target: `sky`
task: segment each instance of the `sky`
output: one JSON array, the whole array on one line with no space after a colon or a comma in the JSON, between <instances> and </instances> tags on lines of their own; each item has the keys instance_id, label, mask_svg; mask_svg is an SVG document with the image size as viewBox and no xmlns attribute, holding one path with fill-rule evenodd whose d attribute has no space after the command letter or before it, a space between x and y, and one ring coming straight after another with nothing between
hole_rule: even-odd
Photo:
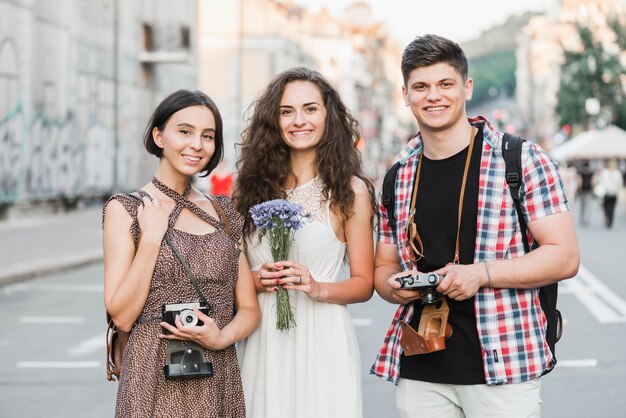
<instances>
[{"instance_id":1,"label":"sky","mask_svg":"<svg viewBox=\"0 0 626 418\"><path fill-rule=\"evenodd\" d=\"M366 0L371 6L376 18L387 23L395 39L404 45L410 42L415 36L427 33L432 33L447 37L457 42L463 42L471 40L479 36L482 31L492 26L503 23L509 15L530 11L546 12L552 0L397 0ZM345 7L355 2L355 0L295 0L313 12L326 7L332 15L341 16Z\"/></svg>"}]
</instances>

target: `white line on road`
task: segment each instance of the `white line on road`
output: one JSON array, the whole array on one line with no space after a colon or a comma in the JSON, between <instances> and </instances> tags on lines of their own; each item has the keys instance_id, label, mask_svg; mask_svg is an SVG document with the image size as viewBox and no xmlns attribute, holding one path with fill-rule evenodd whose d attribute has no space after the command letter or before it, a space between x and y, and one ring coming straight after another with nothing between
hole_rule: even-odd
<instances>
[{"instance_id":1,"label":"white line on road","mask_svg":"<svg viewBox=\"0 0 626 418\"><path fill-rule=\"evenodd\" d=\"M592 358L590 359L568 360L558 360L557 367L597 367L598 363L596 358Z\"/></svg>"},{"instance_id":2,"label":"white line on road","mask_svg":"<svg viewBox=\"0 0 626 418\"><path fill-rule=\"evenodd\" d=\"M97 361L68 362L66 361L52 362L45 362L25 361L17 363L17 368L60 368L64 369L81 368L97 368L101 366L101 362Z\"/></svg>"},{"instance_id":3,"label":"white line on road","mask_svg":"<svg viewBox=\"0 0 626 418\"><path fill-rule=\"evenodd\" d=\"M103 333L88 339L80 342L77 346L70 349L70 354L74 355L78 355L87 354L102 350L102 349L106 344L106 333Z\"/></svg>"},{"instance_id":4,"label":"white line on road","mask_svg":"<svg viewBox=\"0 0 626 418\"><path fill-rule=\"evenodd\" d=\"M85 322L84 317L43 317L29 316L20 317L20 323L37 324L81 324Z\"/></svg>"},{"instance_id":5,"label":"white line on road","mask_svg":"<svg viewBox=\"0 0 626 418\"><path fill-rule=\"evenodd\" d=\"M103 285L99 284L33 284L21 283L18 284L7 286L9 292L22 291L42 291L49 292L47 291L66 292L78 292L103 293Z\"/></svg>"},{"instance_id":6,"label":"white line on road","mask_svg":"<svg viewBox=\"0 0 626 418\"><path fill-rule=\"evenodd\" d=\"M573 280L563 282L562 291L566 294L573 294L596 318L601 323L621 323L626 322L626 302L604 284L586 268L581 265L577 277Z\"/></svg>"},{"instance_id":7,"label":"white line on road","mask_svg":"<svg viewBox=\"0 0 626 418\"><path fill-rule=\"evenodd\" d=\"M372 319L368 318L353 318L352 321L353 326L371 326L373 322Z\"/></svg>"}]
</instances>

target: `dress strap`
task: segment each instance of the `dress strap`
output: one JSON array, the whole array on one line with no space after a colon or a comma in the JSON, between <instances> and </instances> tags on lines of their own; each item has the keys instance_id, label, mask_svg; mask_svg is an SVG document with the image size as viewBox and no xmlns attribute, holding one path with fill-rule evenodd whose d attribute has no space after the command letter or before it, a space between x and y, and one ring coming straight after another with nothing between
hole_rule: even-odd
<instances>
[{"instance_id":1,"label":"dress strap","mask_svg":"<svg viewBox=\"0 0 626 418\"><path fill-rule=\"evenodd\" d=\"M167 196L171 198L175 201L176 205L170 214L169 223L169 227L173 228L180 213L183 208L186 208L190 210L199 217L204 220L217 229L223 228L223 225L217 220L211 216L205 211L189 200L188 197L191 190L191 182L188 183L182 195L170 188L155 177L151 180L156 188Z\"/></svg>"}]
</instances>

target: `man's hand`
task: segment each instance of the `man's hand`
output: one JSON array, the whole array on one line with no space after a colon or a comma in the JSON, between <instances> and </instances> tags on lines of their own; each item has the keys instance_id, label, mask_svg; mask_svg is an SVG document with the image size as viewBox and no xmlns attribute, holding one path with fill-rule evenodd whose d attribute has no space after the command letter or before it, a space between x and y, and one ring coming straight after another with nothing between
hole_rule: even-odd
<instances>
[{"instance_id":1,"label":"man's hand","mask_svg":"<svg viewBox=\"0 0 626 418\"><path fill-rule=\"evenodd\" d=\"M413 290L401 289L401 286L399 282L395 280L396 278L408 275L416 274L419 273L415 270L408 270L403 272L392 274L387 280L387 284L389 287L389 294L392 299L397 303L401 304L405 304L413 302L421 297L421 292L417 290Z\"/></svg>"},{"instance_id":2,"label":"man's hand","mask_svg":"<svg viewBox=\"0 0 626 418\"><path fill-rule=\"evenodd\" d=\"M445 295L449 298L459 301L465 300L474 296L481 287L485 285L486 273L483 263L467 265L457 265L450 263L444 267L433 272L444 275L446 275L436 290L440 293Z\"/></svg>"}]
</instances>

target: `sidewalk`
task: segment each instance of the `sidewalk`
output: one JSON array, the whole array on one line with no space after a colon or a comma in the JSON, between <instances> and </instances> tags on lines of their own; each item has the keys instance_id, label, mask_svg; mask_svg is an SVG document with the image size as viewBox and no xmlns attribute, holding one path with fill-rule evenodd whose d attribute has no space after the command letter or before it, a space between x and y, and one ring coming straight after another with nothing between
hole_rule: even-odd
<instances>
[{"instance_id":1,"label":"sidewalk","mask_svg":"<svg viewBox=\"0 0 626 418\"><path fill-rule=\"evenodd\" d=\"M0 267L0 286L41 275L102 260L102 253L101 206L99 205L60 214L44 214L22 219L13 219L5 221L0 221Z\"/></svg>"}]
</instances>

